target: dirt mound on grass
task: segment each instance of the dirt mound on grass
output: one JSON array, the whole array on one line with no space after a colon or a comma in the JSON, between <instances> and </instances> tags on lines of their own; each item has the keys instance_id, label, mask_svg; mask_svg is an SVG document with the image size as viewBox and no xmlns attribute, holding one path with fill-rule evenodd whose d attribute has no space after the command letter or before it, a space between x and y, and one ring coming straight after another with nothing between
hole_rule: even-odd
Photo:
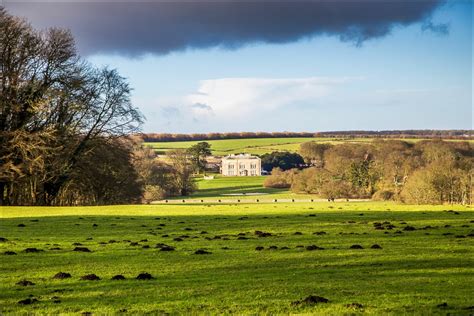
<instances>
[{"instance_id":1,"label":"dirt mound on grass","mask_svg":"<svg viewBox=\"0 0 474 316\"><path fill-rule=\"evenodd\" d=\"M93 281L100 280L100 277L96 276L98 275L92 274L88 274L83 276L79 279L84 280L89 280Z\"/></svg>"},{"instance_id":2,"label":"dirt mound on grass","mask_svg":"<svg viewBox=\"0 0 474 316\"><path fill-rule=\"evenodd\" d=\"M146 273L141 273L135 278L138 280L149 280L154 279L152 275L148 273L144 272Z\"/></svg>"},{"instance_id":3,"label":"dirt mound on grass","mask_svg":"<svg viewBox=\"0 0 474 316\"><path fill-rule=\"evenodd\" d=\"M79 252L91 252L91 250L85 247L76 247L72 250L74 251Z\"/></svg>"},{"instance_id":4,"label":"dirt mound on grass","mask_svg":"<svg viewBox=\"0 0 474 316\"><path fill-rule=\"evenodd\" d=\"M157 243L155 247L158 248L160 248L160 251L174 251L175 249L175 247L167 245L162 243Z\"/></svg>"},{"instance_id":5,"label":"dirt mound on grass","mask_svg":"<svg viewBox=\"0 0 474 316\"><path fill-rule=\"evenodd\" d=\"M7 242L8 240L8 239L4 237L0 237L0 242Z\"/></svg>"},{"instance_id":6,"label":"dirt mound on grass","mask_svg":"<svg viewBox=\"0 0 474 316\"><path fill-rule=\"evenodd\" d=\"M324 248L316 246L317 245L308 245L310 246L306 246L306 250L310 251L317 250L324 250Z\"/></svg>"},{"instance_id":7,"label":"dirt mound on grass","mask_svg":"<svg viewBox=\"0 0 474 316\"><path fill-rule=\"evenodd\" d=\"M357 244L353 244L355 245L351 245L350 248L351 249L364 249L361 245Z\"/></svg>"},{"instance_id":8,"label":"dirt mound on grass","mask_svg":"<svg viewBox=\"0 0 474 316\"><path fill-rule=\"evenodd\" d=\"M22 300L18 301L18 304L25 305L29 305L37 302L39 301L35 298L29 298Z\"/></svg>"},{"instance_id":9,"label":"dirt mound on grass","mask_svg":"<svg viewBox=\"0 0 474 316\"><path fill-rule=\"evenodd\" d=\"M255 231L255 235L257 235L259 237L268 237L272 236L272 234L268 232L258 231L259 230Z\"/></svg>"},{"instance_id":10,"label":"dirt mound on grass","mask_svg":"<svg viewBox=\"0 0 474 316\"><path fill-rule=\"evenodd\" d=\"M69 273L59 272L53 276L53 279L62 279L71 278L71 274Z\"/></svg>"},{"instance_id":11,"label":"dirt mound on grass","mask_svg":"<svg viewBox=\"0 0 474 316\"><path fill-rule=\"evenodd\" d=\"M362 309L363 307L363 305L359 303L354 302L350 304L346 304L345 307L349 308L358 309Z\"/></svg>"},{"instance_id":12,"label":"dirt mound on grass","mask_svg":"<svg viewBox=\"0 0 474 316\"><path fill-rule=\"evenodd\" d=\"M16 283L16 285L23 286L32 286L36 284L28 280L24 279Z\"/></svg>"},{"instance_id":13,"label":"dirt mound on grass","mask_svg":"<svg viewBox=\"0 0 474 316\"><path fill-rule=\"evenodd\" d=\"M329 301L328 299L320 296L310 295L304 299L292 302L292 305L296 306L299 305L312 305L320 303L328 303Z\"/></svg>"},{"instance_id":14,"label":"dirt mound on grass","mask_svg":"<svg viewBox=\"0 0 474 316\"><path fill-rule=\"evenodd\" d=\"M16 255L17 253L13 251L6 251L5 250L4 255Z\"/></svg>"},{"instance_id":15,"label":"dirt mound on grass","mask_svg":"<svg viewBox=\"0 0 474 316\"><path fill-rule=\"evenodd\" d=\"M198 255L211 254L213 253L203 249L199 249L195 251L194 254Z\"/></svg>"},{"instance_id":16,"label":"dirt mound on grass","mask_svg":"<svg viewBox=\"0 0 474 316\"><path fill-rule=\"evenodd\" d=\"M257 251L261 251L264 250L264 247L260 246L258 246L254 249Z\"/></svg>"},{"instance_id":17,"label":"dirt mound on grass","mask_svg":"<svg viewBox=\"0 0 474 316\"><path fill-rule=\"evenodd\" d=\"M21 223L21 224L16 225L19 227L26 227L26 225Z\"/></svg>"},{"instance_id":18,"label":"dirt mound on grass","mask_svg":"<svg viewBox=\"0 0 474 316\"><path fill-rule=\"evenodd\" d=\"M417 229L415 227L411 226L407 226L402 229L405 231L414 231Z\"/></svg>"},{"instance_id":19,"label":"dirt mound on grass","mask_svg":"<svg viewBox=\"0 0 474 316\"><path fill-rule=\"evenodd\" d=\"M110 279L113 280L125 280L126 278L122 275L115 275Z\"/></svg>"},{"instance_id":20,"label":"dirt mound on grass","mask_svg":"<svg viewBox=\"0 0 474 316\"><path fill-rule=\"evenodd\" d=\"M382 247L381 246L377 244L374 244L369 248L374 249L382 249Z\"/></svg>"},{"instance_id":21,"label":"dirt mound on grass","mask_svg":"<svg viewBox=\"0 0 474 316\"><path fill-rule=\"evenodd\" d=\"M32 247L33 248L26 248L24 251L24 252L29 253L35 253L42 252L43 250Z\"/></svg>"}]
</instances>

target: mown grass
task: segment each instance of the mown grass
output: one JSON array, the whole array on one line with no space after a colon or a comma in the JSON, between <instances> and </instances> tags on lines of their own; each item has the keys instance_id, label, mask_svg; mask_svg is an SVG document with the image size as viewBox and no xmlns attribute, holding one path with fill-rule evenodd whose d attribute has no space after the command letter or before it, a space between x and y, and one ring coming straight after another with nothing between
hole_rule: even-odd
<instances>
[{"instance_id":1,"label":"mown grass","mask_svg":"<svg viewBox=\"0 0 474 316\"><path fill-rule=\"evenodd\" d=\"M323 314L446 314L467 315L472 313L472 286L474 278L472 234L473 209L465 206L414 206L391 203L362 202L356 203L324 203L165 205L110 206L102 207L1 207L0 236L9 240L1 243L0 314L36 313L42 314L91 312L101 314L114 314L125 310L130 313L211 314L277 314L300 313ZM329 299L329 303L291 305L309 295L318 295ZM154 247L159 242L177 247L175 251L163 252ZM72 273L72 279L53 280L52 276L60 271ZM81 281L79 276L95 272L101 281ZM134 280L141 271L150 273L156 278L146 281ZM375 229L374 222L390 222L394 229ZM30 305L17 304L31 294L39 301ZM77 242L90 249L90 253L72 252ZM33 286L23 287L14 284L25 278L33 282ZM310 251L298 247L313 244L326 249ZM124 281L110 281L111 276L121 274L128 278ZM37 253L24 253L24 248L35 247L44 251ZM261 238L254 234L257 229L273 235ZM206 249L212 254L194 255L196 249ZM361 244L365 249L349 249L352 244ZM173 239L183 235L190 236L179 242ZM383 249L370 249L371 244L379 244ZM362 308L345 306L353 303L362 304ZM15 251L17 255L2 255L6 251ZM404 230L408 226L416 227L414 231ZM255 251L256 246L265 247L262 251ZM279 250L269 250L269 246L277 246ZM247 239L237 239L242 232ZM55 246L62 250L49 250ZM327 234L313 235L323 231ZM447 306L436 307L446 302Z\"/></svg>"},{"instance_id":2,"label":"mown grass","mask_svg":"<svg viewBox=\"0 0 474 316\"><path fill-rule=\"evenodd\" d=\"M298 151L300 144L304 142L313 141L320 143L329 143L333 144L346 143L353 143L370 142L374 140L373 138L316 138L261 138L239 139L217 140L211 140L207 141L211 146L212 154L220 156L239 153L247 153L259 155L276 151L289 151L294 152ZM186 149L201 141L178 141L176 142L148 142L144 144L153 148L159 153L162 154L171 149ZM413 142L419 141L422 139L403 139L404 141ZM458 140L449 140L453 142Z\"/></svg>"},{"instance_id":3,"label":"mown grass","mask_svg":"<svg viewBox=\"0 0 474 316\"><path fill-rule=\"evenodd\" d=\"M198 177L195 179L197 186L197 191L188 198L210 198L212 199L221 198L227 195L234 194L240 194L233 197L236 199L247 198L251 199L262 198L277 198L283 196L288 196L290 193L288 189L265 188L263 185L265 178L264 176L242 177L233 177L217 175L214 175L214 179L205 179L202 177ZM265 196L246 196L243 194L251 194L254 193L259 193Z\"/></svg>"}]
</instances>

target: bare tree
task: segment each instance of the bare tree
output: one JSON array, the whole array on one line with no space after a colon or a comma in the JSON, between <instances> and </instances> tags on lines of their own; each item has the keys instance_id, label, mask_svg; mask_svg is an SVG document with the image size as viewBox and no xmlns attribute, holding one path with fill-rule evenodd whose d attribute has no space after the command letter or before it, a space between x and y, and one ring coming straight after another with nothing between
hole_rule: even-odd
<instances>
[{"instance_id":1,"label":"bare tree","mask_svg":"<svg viewBox=\"0 0 474 316\"><path fill-rule=\"evenodd\" d=\"M66 187L75 169L94 147L95 140L107 138L118 138L136 131L142 122L142 116L130 101L130 88L124 79L115 70L94 68L77 56L73 38L68 30L52 29L42 32L35 31L27 22L10 15L0 6L0 199L0 204L10 203L16 204L29 199L29 204L45 204L62 203L56 200L61 190Z\"/></svg>"}]
</instances>

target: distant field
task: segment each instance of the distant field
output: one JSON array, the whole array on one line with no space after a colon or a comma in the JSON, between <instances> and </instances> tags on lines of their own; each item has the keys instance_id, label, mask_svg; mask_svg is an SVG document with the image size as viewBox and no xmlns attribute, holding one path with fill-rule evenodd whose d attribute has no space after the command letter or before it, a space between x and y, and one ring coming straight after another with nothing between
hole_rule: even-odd
<instances>
[{"instance_id":1,"label":"distant field","mask_svg":"<svg viewBox=\"0 0 474 316\"><path fill-rule=\"evenodd\" d=\"M166 205L140 205L93 207L0 207L0 271L0 314L72 314L91 313L99 315L128 313L135 314L235 314L398 315L470 315L473 307L472 286L474 279L472 209L462 206L417 206L378 202L322 203ZM303 300L311 295L326 298L328 303L311 303ZM81 275L96 274L101 279L95 281L81 280ZM137 274L150 273L152 280L136 280ZM52 279L59 272L71 273L68 279ZM174 247L175 251L160 251L163 244ZM27 286L16 284L23 279L35 284ZM114 275L123 275L126 280L110 280ZM86 248L92 252L73 251L77 247ZM206 250L208 254L194 254L199 249ZM360 245L361 249L350 249L354 245ZM268 233L264 238L257 231ZM35 247L39 252L26 251ZM376 243L381 249L371 249ZM8 251L16 255L4 255Z\"/></svg>"},{"instance_id":2,"label":"distant field","mask_svg":"<svg viewBox=\"0 0 474 316\"><path fill-rule=\"evenodd\" d=\"M317 138L257 138L253 139L240 139L218 140L213 140L207 141L211 146L212 151L214 155L226 155L234 153L239 153L262 154L274 151L297 151L301 143L309 141L314 141L324 143L355 142L362 142L371 141L371 139L339 139ZM200 141L187 141L183 142L163 142L145 143L145 145L152 147L159 153L163 153L171 149L181 148L186 149L199 142Z\"/></svg>"},{"instance_id":3,"label":"distant field","mask_svg":"<svg viewBox=\"0 0 474 316\"><path fill-rule=\"evenodd\" d=\"M341 143L351 143L370 142L374 140L370 138L255 138L251 139L241 139L215 140L206 141L211 144L212 154L220 156L238 153L247 153L259 155L275 151L289 151L296 152L299 148L300 144L304 142L313 141L320 143L330 143L334 144ZM180 141L178 142L153 142L145 143L145 145L154 148L160 155L171 149L178 149L176 148L186 149L201 141ZM421 141L419 139L402 139L411 142Z\"/></svg>"}]
</instances>

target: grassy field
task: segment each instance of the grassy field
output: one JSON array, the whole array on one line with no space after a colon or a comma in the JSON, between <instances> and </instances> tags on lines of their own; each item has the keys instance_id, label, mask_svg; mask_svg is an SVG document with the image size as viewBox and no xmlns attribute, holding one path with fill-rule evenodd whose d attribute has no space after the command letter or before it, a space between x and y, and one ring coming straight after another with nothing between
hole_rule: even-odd
<instances>
[{"instance_id":1,"label":"grassy field","mask_svg":"<svg viewBox=\"0 0 474 316\"><path fill-rule=\"evenodd\" d=\"M334 144L351 142L350 143L370 142L374 140L370 138L257 138L255 139L240 139L218 140L213 140L207 141L211 146L213 155L223 156L224 155L239 153L247 153L259 155L276 151L287 151L296 152L299 148L300 144L304 142L313 141L320 143L330 143ZM155 149L158 153L162 154L171 149L178 149L176 148L186 149L199 142L200 141L181 141L177 142L150 142L144 144ZM409 142L421 141L420 139L402 139Z\"/></svg>"},{"instance_id":2,"label":"grassy field","mask_svg":"<svg viewBox=\"0 0 474 316\"><path fill-rule=\"evenodd\" d=\"M255 139L241 139L215 140L206 141L211 145L212 153L215 155L226 155L234 153L241 153L262 154L274 151L297 151L301 143L309 141L323 142L326 143L355 142L371 141L371 139L339 139L317 138L257 138ZM182 148L186 149L199 142L200 141L186 141L182 142L162 142L144 143L148 146L153 147L158 153L163 153L171 149Z\"/></svg>"},{"instance_id":3,"label":"grassy field","mask_svg":"<svg viewBox=\"0 0 474 316\"><path fill-rule=\"evenodd\" d=\"M472 285L474 281L473 241L473 209L463 206L415 206L373 202L337 203L321 203L148 205L94 207L0 207L0 249L0 314L75 314L89 312L99 314L131 313L174 314L280 314L299 313L344 315L351 314L443 314L469 315L473 313ZM297 302L311 295L328 298L328 303ZM154 277L150 280L136 280L136 276L145 271ZM92 281L79 279L86 274L96 274L101 280ZM72 278L52 279L57 272L71 273ZM175 247L175 251L161 251L160 243ZM25 279L34 283L29 287L15 284ZM111 280L113 275L123 275L126 280ZM30 298L34 303L24 305L17 302ZM90 252L73 251L75 247L87 248ZM199 249L207 250L209 254L194 254ZM37 248L39 252L24 252L28 248ZM360 245L364 249L351 249L351 245ZM371 249L374 244L380 245L382 249ZM312 245L325 249L310 250ZM17 255L5 255L8 250Z\"/></svg>"},{"instance_id":4,"label":"grassy field","mask_svg":"<svg viewBox=\"0 0 474 316\"><path fill-rule=\"evenodd\" d=\"M216 202L220 200L223 202L237 202L238 199L244 202L256 202L257 198L261 202L271 202L275 199L285 201L292 199L299 201L314 199L319 199L317 195L303 194L295 194L288 189L266 188L262 186L266 176L244 177L237 177L223 176L215 174L213 179L206 180L202 177L197 177L195 180L197 184L197 191L187 197L179 197L171 198L169 202L178 200L180 201L184 198L186 202L211 202Z\"/></svg>"}]
</instances>

